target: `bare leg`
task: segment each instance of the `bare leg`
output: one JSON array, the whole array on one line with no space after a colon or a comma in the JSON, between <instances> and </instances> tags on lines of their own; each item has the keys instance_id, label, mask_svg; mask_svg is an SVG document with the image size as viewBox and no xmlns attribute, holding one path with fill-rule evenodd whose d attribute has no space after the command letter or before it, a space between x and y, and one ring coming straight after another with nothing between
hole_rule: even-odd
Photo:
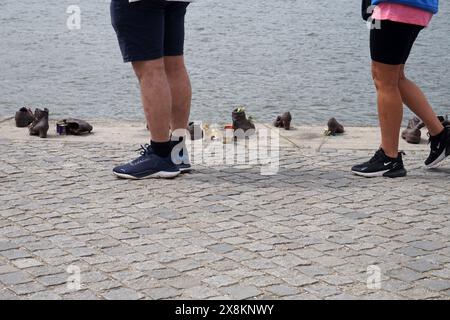
<instances>
[{"instance_id":1,"label":"bare leg","mask_svg":"<svg viewBox=\"0 0 450 320\"><path fill-rule=\"evenodd\" d=\"M426 125L430 133L430 135L435 136L442 132L444 128L440 121L438 120L437 116L433 110L427 99L419 87L413 82L408 79L405 75L404 71L405 65L401 65L399 87L404 104L420 118Z\"/></svg>"},{"instance_id":2,"label":"bare leg","mask_svg":"<svg viewBox=\"0 0 450 320\"><path fill-rule=\"evenodd\" d=\"M372 64L372 74L377 91L378 111L382 140L381 146L388 157L397 158L398 156L400 130L403 116L403 106L402 99L399 87L400 65L390 65L379 63L374 61Z\"/></svg>"},{"instance_id":3,"label":"bare leg","mask_svg":"<svg viewBox=\"0 0 450 320\"><path fill-rule=\"evenodd\" d=\"M142 101L145 114L151 134L152 141L157 142L165 142L169 141L170 122L172 101L170 89L165 70L164 61L163 59L133 62L133 67L140 84Z\"/></svg>"},{"instance_id":4,"label":"bare leg","mask_svg":"<svg viewBox=\"0 0 450 320\"><path fill-rule=\"evenodd\" d=\"M172 107L171 126L172 130L182 129L186 129L188 125L190 111L192 92L190 81L184 62L184 56L169 56L164 58L165 69L171 92L172 100Z\"/></svg>"}]
</instances>

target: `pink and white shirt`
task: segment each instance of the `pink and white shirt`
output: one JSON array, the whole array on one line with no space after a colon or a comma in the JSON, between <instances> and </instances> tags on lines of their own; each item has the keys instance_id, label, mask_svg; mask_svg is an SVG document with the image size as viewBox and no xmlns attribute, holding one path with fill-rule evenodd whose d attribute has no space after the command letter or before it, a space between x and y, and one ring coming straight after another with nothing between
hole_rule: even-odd
<instances>
[{"instance_id":1,"label":"pink and white shirt","mask_svg":"<svg viewBox=\"0 0 450 320\"><path fill-rule=\"evenodd\" d=\"M421 9L410 6L400 4L390 3L381 3L376 6L372 15L372 18L378 20L388 20L403 23L417 25L427 27L432 19L433 15L432 13Z\"/></svg>"}]
</instances>

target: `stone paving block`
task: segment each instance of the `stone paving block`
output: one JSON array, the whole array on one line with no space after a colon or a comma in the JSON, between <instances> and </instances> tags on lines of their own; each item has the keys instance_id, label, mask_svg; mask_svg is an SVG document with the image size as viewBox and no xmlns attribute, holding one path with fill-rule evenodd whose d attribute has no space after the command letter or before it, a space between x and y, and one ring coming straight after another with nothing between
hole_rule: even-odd
<instances>
[{"instance_id":1,"label":"stone paving block","mask_svg":"<svg viewBox=\"0 0 450 320\"><path fill-rule=\"evenodd\" d=\"M201 281L202 280L197 277L187 276L183 275L175 278L171 278L164 281L164 284L172 287L176 289L186 289L201 285Z\"/></svg>"},{"instance_id":2,"label":"stone paving block","mask_svg":"<svg viewBox=\"0 0 450 320\"><path fill-rule=\"evenodd\" d=\"M234 246L224 243L222 244L218 244L210 246L209 249L217 253L223 254L226 253L233 251L235 248Z\"/></svg>"},{"instance_id":3,"label":"stone paving block","mask_svg":"<svg viewBox=\"0 0 450 320\"><path fill-rule=\"evenodd\" d=\"M0 275L3 274L12 273L18 271L16 267L9 265L0 265Z\"/></svg>"},{"instance_id":4,"label":"stone paving block","mask_svg":"<svg viewBox=\"0 0 450 320\"><path fill-rule=\"evenodd\" d=\"M34 294L27 298L30 300L37 300L41 301L44 300L62 300L62 297L59 295L55 293L51 292L46 292L42 291L44 292L39 292Z\"/></svg>"},{"instance_id":5,"label":"stone paving block","mask_svg":"<svg viewBox=\"0 0 450 320\"><path fill-rule=\"evenodd\" d=\"M180 291L170 287L163 287L159 288L155 288L147 290L144 291L145 295L154 300L161 300L174 298L181 294L181 292Z\"/></svg>"},{"instance_id":6,"label":"stone paving block","mask_svg":"<svg viewBox=\"0 0 450 320\"><path fill-rule=\"evenodd\" d=\"M286 255L282 256L278 256L270 260L273 262L283 267L290 268L292 268L300 266L306 266L311 265L311 261L300 258L294 255Z\"/></svg>"},{"instance_id":7,"label":"stone paving block","mask_svg":"<svg viewBox=\"0 0 450 320\"><path fill-rule=\"evenodd\" d=\"M13 242L7 241L0 241L0 252L4 251L8 251L13 249L17 249L21 246Z\"/></svg>"},{"instance_id":8,"label":"stone paving block","mask_svg":"<svg viewBox=\"0 0 450 320\"><path fill-rule=\"evenodd\" d=\"M93 291L87 290L80 290L82 291L78 291L66 294L62 296L63 300L97 300L101 299L92 292Z\"/></svg>"},{"instance_id":9,"label":"stone paving block","mask_svg":"<svg viewBox=\"0 0 450 320\"><path fill-rule=\"evenodd\" d=\"M318 282L319 281L315 278L300 274L296 274L289 277L287 276L282 278L285 282L293 286L298 287L302 287L306 285L309 285L314 284Z\"/></svg>"},{"instance_id":10,"label":"stone paving block","mask_svg":"<svg viewBox=\"0 0 450 320\"><path fill-rule=\"evenodd\" d=\"M229 276L225 275L216 275L218 276L213 276L205 279L202 281L213 287L217 288L225 286L229 286L237 283L238 281L235 279Z\"/></svg>"},{"instance_id":11,"label":"stone paving block","mask_svg":"<svg viewBox=\"0 0 450 320\"><path fill-rule=\"evenodd\" d=\"M394 278L408 283L410 282L414 282L421 279L425 278L426 276L425 274L414 271L406 268L404 268L400 269L394 270L389 273L390 276Z\"/></svg>"},{"instance_id":12,"label":"stone paving block","mask_svg":"<svg viewBox=\"0 0 450 320\"><path fill-rule=\"evenodd\" d=\"M38 283L33 282L31 283L27 283L14 285L10 287L11 290L18 295L26 295L33 294L37 292L43 291L47 288L46 287Z\"/></svg>"},{"instance_id":13,"label":"stone paving block","mask_svg":"<svg viewBox=\"0 0 450 320\"><path fill-rule=\"evenodd\" d=\"M12 291L7 288L0 288L0 300L17 300L18 298Z\"/></svg>"},{"instance_id":14,"label":"stone paving block","mask_svg":"<svg viewBox=\"0 0 450 320\"><path fill-rule=\"evenodd\" d=\"M175 269L180 272L184 272L196 269L201 267L202 266L200 263L190 259L186 259L178 261L169 264L169 267Z\"/></svg>"},{"instance_id":15,"label":"stone paving block","mask_svg":"<svg viewBox=\"0 0 450 320\"><path fill-rule=\"evenodd\" d=\"M24 269L32 267L41 266L42 264L41 262L33 258L23 258L25 259L21 259L13 260L12 262L16 267L20 269Z\"/></svg>"},{"instance_id":16,"label":"stone paving block","mask_svg":"<svg viewBox=\"0 0 450 320\"><path fill-rule=\"evenodd\" d=\"M176 277L180 275L180 272L174 269L169 268L165 268L163 269L153 270L145 272L150 276L150 277L156 280L161 280L168 279Z\"/></svg>"},{"instance_id":17,"label":"stone paving block","mask_svg":"<svg viewBox=\"0 0 450 320\"><path fill-rule=\"evenodd\" d=\"M118 281L110 279L109 279L98 282L95 282L87 284L84 285L85 289L89 289L93 291L94 292L99 292L108 291L116 288L120 288L123 287L122 283Z\"/></svg>"},{"instance_id":18,"label":"stone paving block","mask_svg":"<svg viewBox=\"0 0 450 320\"><path fill-rule=\"evenodd\" d=\"M0 282L7 286L14 285L16 285L30 282L33 280L27 273L20 271L16 271L18 272L7 273L0 275Z\"/></svg>"},{"instance_id":19,"label":"stone paving block","mask_svg":"<svg viewBox=\"0 0 450 320\"><path fill-rule=\"evenodd\" d=\"M428 299L435 299L439 297L439 293L431 291L430 290L418 287L416 287L404 291L400 294L403 296L408 299L419 299L423 300Z\"/></svg>"},{"instance_id":20,"label":"stone paving block","mask_svg":"<svg viewBox=\"0 0 450 320\"><path fill-rule=\"evenodd\" d=\"M342 292L338 287L337 287L319 283L315 284L304 287L305 291L323 299L331 296L335 296L343 293Z\"/></svg>"},{"instance_id":21,"label":"stone paving block","mask_svg":"<svg viewBox=\"0 0 450 320\"><path fill-rule=\"evenodd\" d=\"M329 268L323 267L319 265L315 265L313 266L301 266L297 267L297 270L304 274L314 278L318 276L328 275L332 273L332 272Z\"/></svg>"},{"instance_id":22,"label":"stone paving block","mask_svg":"<svg viewBox=\"0 0 450 320\"><path fill-rule=\"evenodd\" d=\"M18 259L26 258L30 258L32 257L30 253L23 249L9 249L11 250L7 250L0 252L0 255L4 256L6 258L11 260Z\"/></svg>"},{"instance_id":23,"label":"stone paving block","mask_svg":"<svg viewBox=\"0 0 450 320\"><path fill-rule=\"evenodd\" d=\"M444 291L450 289L450 281L446 280L436 279L423 279L425 280L420 280L417 284L428 289L432 291Z\"/></svg>"},{"instance_id":24,"label":"stone paving block","mask_svg":"<svg viewBox=\"0 0 450 320\"><path fill-rule=\"evenodd\" d=\"M264 289L267 291L273 294L275 294L276 297L282 297L287 296L294 295L298 293L298 291L295 287L284 285L273 285L275 286L270 286Z\"/></svg>"},{"instance_id":25,"label":"stone paving block","mask_svg":"<svg viewBox=\"0 0 450 320\"><path fill-rule=\"evenodd\" d=\"M227 295L232 299L241 300L254 298L261 294L262 292L257 288L253 286L248 286L235 285L221 289L222 292Z\"/></svg>"},{"instance_id":26,"label":"stone paving block","mask_svg":"<svg viewBox=\"0 0 450 320\"><path fill-rule=\"evenodd\" d=\"M142 298L142 294L132 289L126 288L119 288L115 289L109 290L101 295L101 296L107 300L137 300L141 298Z\"/></svg>"},{"instance_id":27,"label":"stone paving block","mask_svg":"<svg viewBox=\"0 0 450 320\"><path fill-rule=\"evenodd\" d=\"M324 275L326 276L321 276L317 278L330 285L333 285L338 287L342 287L353 283L355 281L350 278L350 277L339 275Z\"/></svg>"},{"instance_id":28,"label":"stone paving block","mask_svg":"<svg viewBox=\"0 0 450 320\"><path fill-rule=\"evenodd\" d=\"M427 260L420 259L418 260L411 261L405 264L407 267L415 271L420 272L425 272L435 270L437 270L441 268L440 266Z\"/></svg>"},{"instance_id":29,"label":"stone paving block","mask_svg":"<svg viewBox=\"0 0 450 320\"><path fill-rule=\"evenodd\" d=\"M445 244L438 242L428 241L420 240L422 241L417 241L409 243L411 245L414 247L424 250L429 251L433 251L441 249L445 247Z\"/></svg>"},{"instance_id":30,"label":"stone paving block","mask_svg":"<svg viewBox=\"0 0 450 320\"><path fill-rule=\"evenodd\" d=\"M67 283L68 279L69 281L70 274L68 273L62 273L58 274L43 276L36 279L41 283L46 286L53 286Z\"/></svg>"}]
</instances>

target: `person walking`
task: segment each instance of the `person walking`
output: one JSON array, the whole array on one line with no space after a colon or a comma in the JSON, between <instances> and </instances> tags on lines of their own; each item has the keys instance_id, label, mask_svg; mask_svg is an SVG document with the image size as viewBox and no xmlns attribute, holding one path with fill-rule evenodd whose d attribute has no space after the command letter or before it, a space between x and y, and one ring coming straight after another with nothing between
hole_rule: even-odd
<instances>
[{"instance_id":1,"label":"person walking","mask_svg":"<svg viewBox=\"0 0 450 320\"><path fill-rule=\"evenodd\" d=\"M185 17L187 8L191 0L111 0L111 21L117 36L124 62L131 62L133 68L139 82L143 107L151 137L150 143L140 147L141 155L136 159L126 164L115 167L112 173L121 178L132 179L155 178L173 178L186 171L191 169L187 153L178 152L172 157L173 146L184 140L186 136L182 133L177 136L173 133L184 132L188 125L191 101L191 85L184 61ZM182 159L173 159L181 156L182 153Z\"/></svg>"},{"instance_id":2,"label":"person walking","mask_svg":"<svg viewBox=\"0 0 450 320\"><path fill-rule=\"evenodd\" d=\"M379 28L372 28L370 32L370 44L372 63L372 74L377 93L378 113L381 130L381 147L369 161L353 167L352 172L357 175L367 177L374 177L381 176L393 178L406 176L407 172L403 164L402 153L399 153L399 138L403 115L403 103L413 111L425 124L429 131L431 152L425 163L426 168L434 168L450 155L450 127L444 127L438 118L424 94L418 86L405 76L405 66L415 41L422 30L428 26L434 14L438 12L438 0L372 0L372 5L376 5L373 12L372 16Z\"/></svg>"}]
</instances>

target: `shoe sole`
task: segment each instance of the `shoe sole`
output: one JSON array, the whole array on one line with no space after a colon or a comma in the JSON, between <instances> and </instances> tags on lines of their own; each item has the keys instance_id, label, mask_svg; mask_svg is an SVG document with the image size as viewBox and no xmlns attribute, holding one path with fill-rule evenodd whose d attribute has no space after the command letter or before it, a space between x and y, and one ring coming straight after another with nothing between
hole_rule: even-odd
<instances>
[{"instance_id":1,"label":"shoe sole","mask_svg":"<svg viewBox=\"0 0 450 320\"><path fill-rule=\"evenodd\" d=\"M427 168L425 169L431 169L435 168L443 161L449 156L450 156L450 146L445 150L444 150L440 156L432 163L428 165L424 166Z\"/></svg>"},{"instance_id":2,"label":"shoe sole","mask_svg":"<svg viewBox=\"0 0 450 320\"><path fill-rule=\"evenodd\" d=\"M187 168L183 169L180 169L180 173L182 174L189 173L190 173L194 170L191 168Z\"/></svg>"},{"instance_id":3,"label":"shoe sole","mask_svg":"<svg viewBox=\"0 0 450 320\"><path fill-rule=\"evenodd\" d=\"M113 174L120 178L125 179L135 180L152 179L172 179L176 177L181 174L181 171L175 172L166 172L162 171L143 177L137 177L130 175L113 172Z\"/></svg>"},{"instance_id":4,"label":"shoe sole","mask_svg":"<svg viewBox=\"0 0 450 320\"><path fill-rule=\"evenodd\" d=\"M390 172L390 170L383 171L371 173L364 173L356 171L352 171L352 173L358 176L369 178L382 177L394 178L398 178L407 176L407 172L404 168L403 170L393 171L395 172Z\"/></svg>"}]
</instances>

